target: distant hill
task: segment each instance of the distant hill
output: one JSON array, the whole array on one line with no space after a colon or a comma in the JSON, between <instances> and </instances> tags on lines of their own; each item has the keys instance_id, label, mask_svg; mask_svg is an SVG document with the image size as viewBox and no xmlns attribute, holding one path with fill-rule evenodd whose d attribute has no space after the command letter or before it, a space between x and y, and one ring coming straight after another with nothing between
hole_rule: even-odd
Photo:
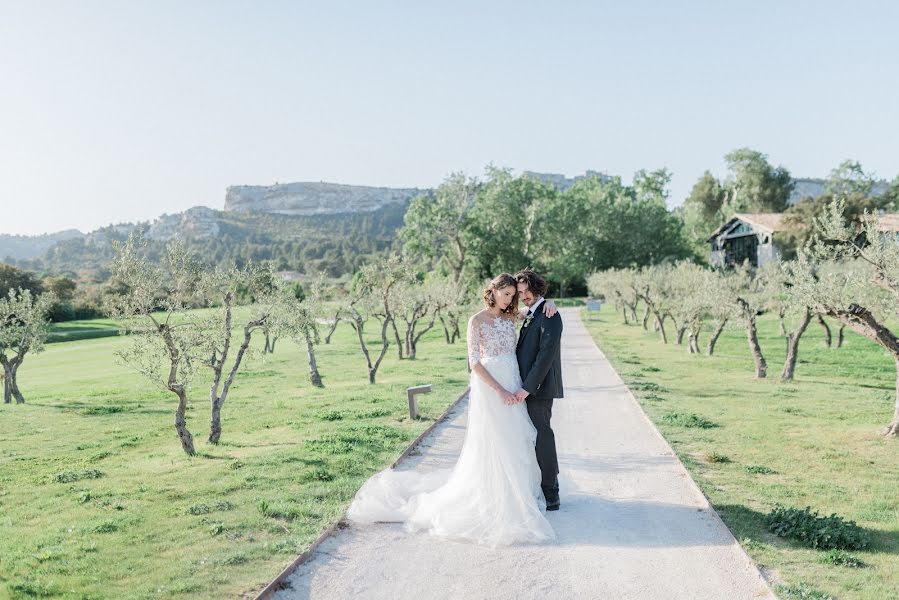
<instances>
[{"instance_id":1,"label":"distant hill","mask_svg":"<svg viewBox=\"0 0 899 600\"><path fill-rule=\"evenodd\" d=\"M0 234L0 257L27 258L39 255L58 242L64 240L82 237L86 234L74 229L53 233L29 236L23 235Z\"/></svg>"},{"instance_id":2,"label":"distant hill","mask_svg":"<svg viewBox=\"0 0 899 600\"><path fill-rule=\"evenodd\" d=\"M397 188L375 187L318 182L300 182L266 186L231 186L226 190L225 211L264 212L303 216L347 213L370 212L380 209L390 204L404 204L419 195L428 191L416 188Z\"/></svg>"},{"instance_id":3,"label":"distant hill","mask_svg":"<svg viewBox=\"0 0 899 600\"><path fill-rule=\"evenodd\" d=\"M403 221L407 204L390 204L370 212L304 216L249 212L232 212L196 207L179 214L162 216L153 222L129 223L107 226L80 237L61 240L37 256L6 261L22 268L48 274L71 274L83 280L102 281L109 277L109 264L114 254L111 241L125 241L132 230L140 230L149 243L151 253L161 257L165 242L175 237L182 238L198 256L212 264L224 266L233 262L241 266L249 261L274 261L277 270L289 270L302 272L320 271L335 277L354 271L369 258L390 248Z\"/></svg>"},{"instance_id":4,"label":"distant hill","mask_svg":"<svg viewBox=\"0 0 899 600\"><path fill-rule=\"evenodd\" d=\"M232 262L241 265L250 260L274 262L277 270L304 273L315 271L337 276L353 272L373 255L387 251L393 244L412 198L433 190L414 188L390 188L322 183L299 182L266 186L234 186L227 188L224 211L199 205L177 214L163 214L152 222L122 223L106 226L86 234L73 230L40 236L0 236L0 260L47 275L71 274L84 281L103 281L109 277L109 265L114 253L111 242L125 240L132 231L140 230L149 243L151 253L161 257L165 242L176 237L183 240L203 259L212 264L224 266ZM586 176L605 176L589 170L586 175L570 178L557 174L525 172L563 190Z\"/></svg>"},{"instance_id":5,"label":"distant hill","mask_svg":"<svg viewBox=\"0 0 899 600\"><path fill-rule=\"evenodd\" d=\"M794 189L788 201L788 205L793 205L805 198L818 198L826 192L827 180L818 178L797 178L793 180L794 182ZM878 196L884 194L889 188L889 182L885 181L878 181L873 185L872 194Z\"/></svg>"}]
</instances>

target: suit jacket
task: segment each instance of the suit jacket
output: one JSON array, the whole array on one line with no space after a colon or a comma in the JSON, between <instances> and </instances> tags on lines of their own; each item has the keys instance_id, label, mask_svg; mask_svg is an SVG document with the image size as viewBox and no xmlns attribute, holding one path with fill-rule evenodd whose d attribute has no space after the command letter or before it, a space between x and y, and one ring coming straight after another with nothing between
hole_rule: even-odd
<instances>
[{"instance_id":1,"label":"suit jacket","mask_svg":"<svg viewBox=\"0 0 899 600\"><path fill-rule=\"evenodd\" d=\"M516 353L524 389L529 392L528 399L550 399L563 397L563 390L561 366L561 336L563 328L561 316L557 313L551 318L547 318L543 312L542 307L538 307L528 327L522 327L517 345Z\"/></svg>"}]
</instances>

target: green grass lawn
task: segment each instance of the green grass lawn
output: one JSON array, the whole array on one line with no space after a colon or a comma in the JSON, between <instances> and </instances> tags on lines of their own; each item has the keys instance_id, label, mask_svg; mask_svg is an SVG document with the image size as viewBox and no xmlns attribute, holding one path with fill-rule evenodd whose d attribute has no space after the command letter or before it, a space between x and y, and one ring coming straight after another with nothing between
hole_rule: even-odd
<instances>
[{"instance_id":1,"label":"green grass lawn","mask_svg":"<svg viewBox=\"0 0 899 600\"><path fill-rule=\"evenodd\" d=\"M26 405L0 405L0 597L129 598L230 598L254 595L341 514L364 479L389 464L415 436L426 428L467 386L465 341L447 347L441 331L432 331L420 344L417 361L399 361L392 345L373 386L367 383L367 369L351 327L342 323L330 344L318 346L318 360L326 389L315 389L308 382L306 354L288 339L279 339L274 355L254 357L239 374L224 407L222 444L206 445L209 417L208 374L193 387L188 422L200 454L190 459L182 451L173 426L174 395L154 388L140 375L116 364L112 352L130 342L120 336L50 344L44 353L28 357L19 372ZM434 384L433 394L419 396L423 420L409 421L405 388L424 383ZM374 343L380 331L373 322L367 337Z\"/></svg>"},{"instance_id":2,"label":"green grass lawn","mask_svg":"<svg viewBox=\"0 0 899 600\"><path fill-rule=\"evenodd\" d=\"M763 318L760 323L761 344L769 365L769 379L756 381L744 330L728 330L720 339L714 357L689 355L685 346L662 345L657 334L638 325L625 326L619 316L607 311L598 322L584 319L595 340L633 391L641 405L678 454L705 494L757 564L771 573L781 598L827 598L876 600L899 599L899 440L882 438L879 432L893 415L896 373L892 359L876 345L848 331L842 349L827 349L821 327L813 323L801 341L795 382L781 383L778 378L786 352L785 340L779 336L776 318ZM866 564L862 569L826 564L826 553L775 536L766 529L765 516L776 504L801 508L808 506L826 516L834 513L857 522L872 538L869 550L851 552ZM711 427L695 427L705 419Z\"/></svg>"},{"instance_id":3,"label":"green grass lawn","mask_svg":"<svg viewBox=\"0 0 899 600\"><path fill-rule=\"evenodd\" d=\"M67 321L52 324L47 343L55 343L114 336L118 334L119 324L107 319L92 319L90 320Z\"/></svg>"}]
</instances>

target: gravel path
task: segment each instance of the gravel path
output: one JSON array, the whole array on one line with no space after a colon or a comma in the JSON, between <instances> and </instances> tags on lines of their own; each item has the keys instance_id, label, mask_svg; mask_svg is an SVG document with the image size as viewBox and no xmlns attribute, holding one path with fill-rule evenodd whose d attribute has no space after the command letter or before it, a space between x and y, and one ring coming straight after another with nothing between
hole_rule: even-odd
<instances>
[{"instance_id":1,"label":"gravel path","mask_svg":"<svg viewBox=\"0 0 899 600\"><path fill-rule=\"evenodd\" d=\"M765 581L707 502L663 438L647 418L591 338L575 310L562 309L565 328L562 353L566 398L555 402L553 421L561 466L562 510L547 514L559 538L552 544L492 549L466 543L445 541L422 534L407 534L396 524L341 528L289 577L289 588L276 593L278 599L516 599L643 599L726 600L776 598ZM464 435L466 401L461 404L399 468L425 471L454 464Z\"/></svg>"}]
</instances>

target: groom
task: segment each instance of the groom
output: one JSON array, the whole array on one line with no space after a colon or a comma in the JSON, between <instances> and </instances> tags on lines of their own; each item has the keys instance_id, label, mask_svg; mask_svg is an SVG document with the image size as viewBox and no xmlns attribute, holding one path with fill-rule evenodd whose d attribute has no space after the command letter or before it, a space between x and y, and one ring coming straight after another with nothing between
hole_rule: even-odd
<instances>
[{"instance_id":1,"label":"groom","mask_svg":"<svg viewBox=\"0 0 899 600\"><path fill-rule=\"evenodd\" d=\"M517 287L520 299L530 309L521 329L516 351L523 388L515 394L519 402L526 400L528 413L537 431L536 453L542 476L541 485L547 503L546 510L558 510L560 506L558 479L559 470L554 435L550 422L552 414L553 398L563 398L560 349L563 326L561 316L546 317L543 310L537 310L543 303L547 285L545 280L529 268L516 273Z\"/></svg>"}]
</instances>

